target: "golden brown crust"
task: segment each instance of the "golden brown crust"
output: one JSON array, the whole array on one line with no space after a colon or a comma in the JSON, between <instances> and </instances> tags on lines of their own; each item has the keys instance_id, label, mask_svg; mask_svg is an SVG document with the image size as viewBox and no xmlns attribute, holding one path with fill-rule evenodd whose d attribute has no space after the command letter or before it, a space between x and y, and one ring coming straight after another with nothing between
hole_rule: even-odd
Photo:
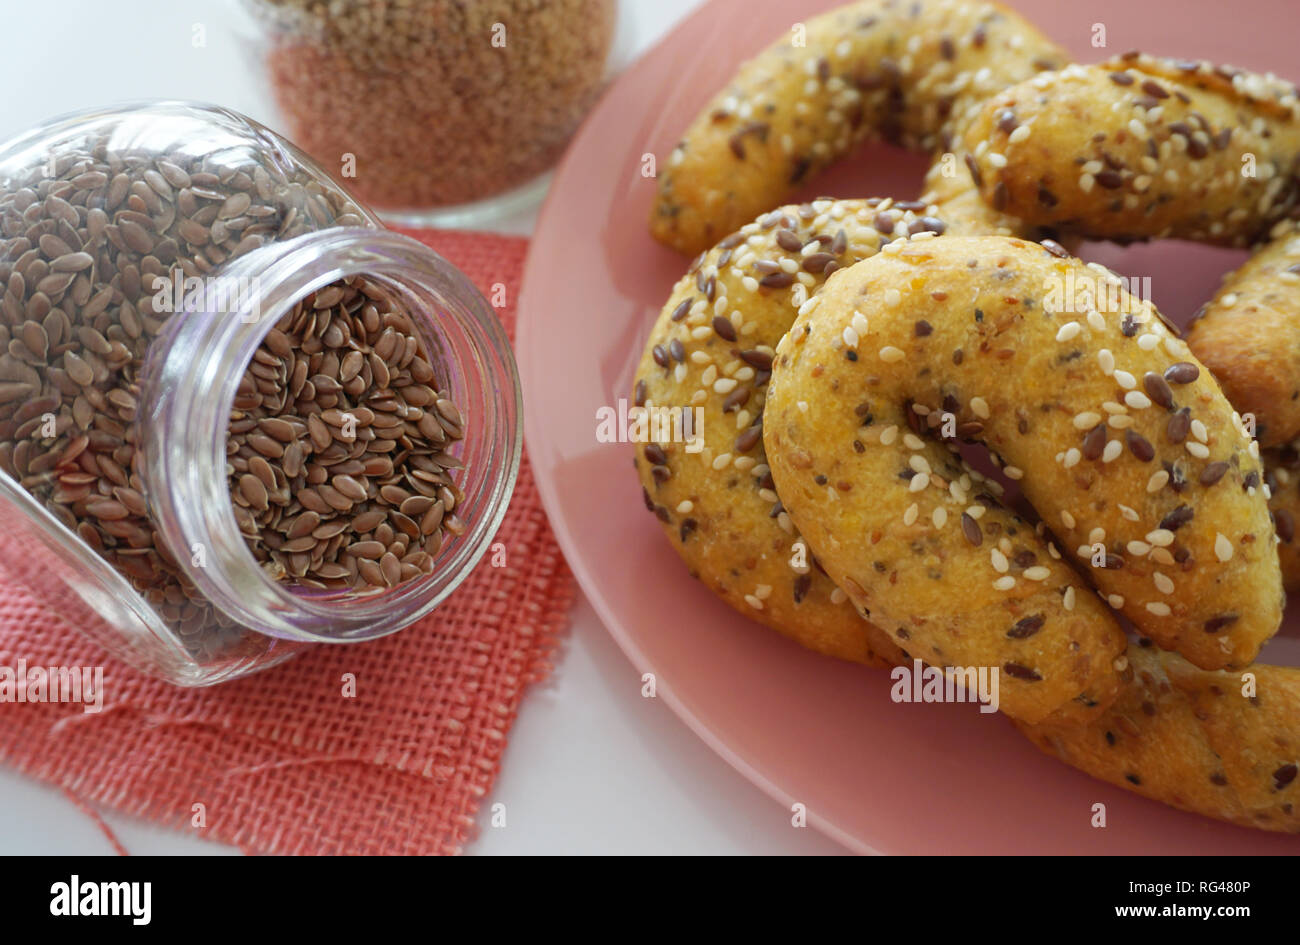
<instances>
[{"instance_id":1,"label":"golden brown crust","mask_svg":"<svg viewBox=\"0 0 1300 945\"><path fill-rule=\"evenodd\" d=\"M1041 677L1021 700L1013 691L1004 696L1007 714L1031 721L1104 678L1124 644L1118 630L1092 613L1094 600L1073 571L1045 555L1040 540L986 499L997 530L973 550L962 528L979 498L944 445L907 434L919 408L942 434L985 441L1071 553L1107 597L1147 636L1209 668L1248 664L1280 623L1282 594L1270 520L1261 485L1257 445L1246 436L1216 384L1146 302L1137 302L1104 270L1009 237L945 237L909 242L832 277L778 346L763 432L773 476L792 518L837 583L887 629L907 628L913 655L971 665L1021 664ZM1006 629L1026 615L1061 613L1049 603L1070 588L1085 620L1048 621L1025 647ZM1079 666L1066 662L1066 647L1078 654ZM937 477L915 494L912 482Z\"/></svg>"},{"instance_id":2,"label":"golden brown crust","mask_svg":"<svg viewBox=\"0 0 1300 945\"><path fill-rule=\"evenodd\" d=\"M1223 284L1188 331L1187 342L1199 359L1210 368L1234 406L1243 414L1253 415L1256 435L1263 447L1279 446L1300 436L1300 230L1293 221L1278 224L1271 240L1259 248L1246 263L1226 277Z\"/></svg>"},{"instance_id":3,"label":"golden brown crust","mask_svg":"<svg viewBox=\"0 0 1300 945\"><path fill-rule=\"evenodd\" d=\"M1181 660L1165 660L1165 668L1171 682L1189 702L1210 747L1220 759L1227 781L1253 820L1266 829L1300 830L1300 812L1296 809L1300 796L1300 785L1296 784L1297 763L1300 759L1300 670L1259 664L1238 673L1202 671Z\"/></svg>"},{"instance_id":4,"label":"golden brown crust","mask_svg":"<svg viewBox=\"0 0 1300 945\"><path fill-rule=\"evenodd\" d=\"M1068 61L1067 57L1016 14L997 4L956 0L862 0L806 21L803 45L795 45L797 34L788 34L745 65L695 119L658 172L658 195L649 221L654 238L685 253L696 253L782 201L791 190L871 136L930 152L946 146L950 130L972 115L981 100L996 90Z\"/></svg>"},{"instance_id":5,"label":"golden brown crust","mask_svg":"<svg viewBox=\"0 0 1300 945\"><path fill-rule=\"evenodd\" d=\"M995 210L984 201L975 185L969 168L951 153L940 157L927 172L920 201L941 211L948 226L947 233L951 235L1000 235L1033 238L1038 234L1025 232L1027 228L1021 221Z\"/></svg>"},{"instance_id":6,"label":"golden brown crust","mask_svg":"<svg viewBox=\"0 0 1300 945\"><path fill-rule=\"evenodd\" d=\"M1297 525L1300 521L1300 443L1293 443L1263 451L1262 455L1266 466L1265 481L1269 490L1269 506L1274 522L1278 543L1279 562L1285 589L1292 593L1300 591L1300 541L1297 537Z\"/></svg>"},{"instance_id":7,"label":"golden brown crust","mask_svg":"<svg viewBox=\"0 0 1300 945\"><path fill-rule=\"evenodd\" d=\"M768 472L760 434L772 350L804 304L832 272L875 254L881 245L912 232L944 230L945 224L916 204L872 199L785 206L748 224L702 256L674 288L648 338L636 376L633 404L700 409L702 450L689 454L685 443L661 436L637 451L637 466L648 505L693 574L734 608L821 653L881 667L908 660L899 647L858 615L844 596L819 569L812 554L797 551L798 534L783 511Z\"/></svg>"},{"instance_id":8,"label":"golden brown crust","mask_svg":"<svg viewBox=\"0 0 1300 945\"><path fill-rule=\"evenodd\" d=\"M1129 649L1117 700L1102 716L1083 726L1016 724L1042 750L1099 779L1183 810L1250 827L1283 832L1300 832L1300 787L1294 774L1300 755L1300 670L1260 665L1245 670L1254 676L1253 696L1243 693L1243 675L1200 670L1175 655L1135 645Z\"/></svg>"},{"instance_id":9,"label":"golden brown crust","mask_svg":"<svg viewBox=\"0 0 1300 945\"><path fill-rule=\"evenodd\" d=\"M1295 206L1298 195L1294 174L1300 167L1300 119L1294 87L1271 78L1196 62L1180 64L1137 54L1094 66L1072 66L1024 81L991 97L966 129L964 143L985 201L1032 224L1062 227L1089 237L1127 239L1174 236L1225 245L1248 246Z\"/></svg>"}]
</instances>

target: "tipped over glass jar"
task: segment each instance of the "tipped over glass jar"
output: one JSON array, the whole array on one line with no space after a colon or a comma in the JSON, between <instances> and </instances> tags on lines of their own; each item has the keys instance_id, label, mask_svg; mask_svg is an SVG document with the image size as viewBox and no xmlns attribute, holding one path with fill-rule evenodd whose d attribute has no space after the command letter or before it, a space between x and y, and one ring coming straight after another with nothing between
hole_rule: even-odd
<instances>
[{"instance_id":1,"label":"tipped over glass jar","mask_svg":"<svg viewBox=\"0 0 1300 945\"><path fill-rule=\"evenodd\" d=\"M309 642L362 640L399 630L429 613L462 581L486 551L510 500L522 449L520 388L505 331L479 292L462 274L422 243L381 229L378 220L292 144L243 116L212 106L158 101L57 118L0 148L0 577L21 583L65 621L137 667L180 685L208 685L273 665Z\"/></svg>"}]
</instances>

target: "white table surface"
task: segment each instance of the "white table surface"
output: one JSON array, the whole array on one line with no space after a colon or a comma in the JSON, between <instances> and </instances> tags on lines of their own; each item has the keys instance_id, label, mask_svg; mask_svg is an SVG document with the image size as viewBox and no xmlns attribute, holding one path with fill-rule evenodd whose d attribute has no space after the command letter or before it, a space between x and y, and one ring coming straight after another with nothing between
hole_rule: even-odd
<instances>
[{"instance_id":1,"label":"white table surface","mask_svg":"<svg viewBox=\"0 0 1300 945\"><path fill-rule=\"evenodd\" d=\"M838 854L843 848L813 830L792 828L789 813L766 796L705 746L659 701L640 697L640 679L585 600L579 600L552 679L528 691L511 734L500 777L481 810L482 833L467 852L488 854L591 853L694 854ZM231 8L211 0L45 0L4 4L5 57L0 58L0 86L10 91L0 102L0 141L62 112L131 99L167 97L218 102L274 126L274 117L230 32ZM57 790L0 767L0 854L93 854L113 852L100 830ZM651 44L700 0L624 0L616 48L624 60ZM238 851L105 811L106 820L130 852L138 854L224 854ZM494 228L527 234L536 216L529 212L503 221ZM490 828L487 813L498 802L506 804L506 827ZM197 23L206 29L207 47L195 48L190 41Z\"/></svg>"}]
</instances>

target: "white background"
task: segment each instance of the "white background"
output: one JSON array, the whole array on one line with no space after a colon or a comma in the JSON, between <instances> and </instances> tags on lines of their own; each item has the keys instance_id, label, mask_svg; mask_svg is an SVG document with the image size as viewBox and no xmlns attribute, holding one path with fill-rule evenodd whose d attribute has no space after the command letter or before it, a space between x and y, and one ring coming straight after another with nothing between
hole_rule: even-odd
<instances>
[{"instance_id":1,"label":"white background","mask_svg":"<svg viewBox=\"0 0 1300 945\"><path fill-rule=\"evenodd\" d=\"M843 852L837 844L811 830L790 827L789 814L716 756L658 701L640 698L640 679L584 600L579 600L553 678L526 694L494 791L481 808L484 814L498 801L507 805L507 827L493 830L482 815L482 834L468 852L496 854L569 853L725 854ZM260 90L254 67L230 28L235 13L228 4L191 0L3 0L4 56L0 61L0 141L62 112L132 99L173 98L213 101L275 126L274 113ZM58 791L0 768L0 853L79 854L112 852L102 833ZM622 0L617 53L623 62L652 43L699 0ZM236 851L125 817L104 815L129 852L140 854L204 854ZM531 232L532 213L506 219L498 228L519 233ZM190 41L195 23L205 26L207 46L196 50Z\"/></svg>"}]
</instances>

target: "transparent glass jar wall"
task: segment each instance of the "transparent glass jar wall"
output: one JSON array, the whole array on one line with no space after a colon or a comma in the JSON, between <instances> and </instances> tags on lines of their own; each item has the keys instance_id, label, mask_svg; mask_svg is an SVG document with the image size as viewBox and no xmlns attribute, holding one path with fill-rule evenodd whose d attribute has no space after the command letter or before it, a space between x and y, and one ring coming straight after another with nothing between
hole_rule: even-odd
<instances>
[{"instance_id":1,"label":"transparent glass jar wall","mask_svg":"<svg viewBox=\"0 0 1300 945\"><path fill-rule=\"evenodd\" d=\"M472 284L441 257L414 240L388 232L308 157L264 127L223 108L163 101L65 116L0 146L0 577L21 582L65 621L140 668L182 685L206 685L267 667L311 641L362 640L401 629L428 613L455 588L484 553L505 512L521 451L521 403L513 358L500 323ZM373 585L356 578L356 558L305 583L283 573L288 553L258 559L249 544L249 502L232 500L232 463L241 455L228 443L251 383L284 382L301 361L319 371L322 358L336 377L306 381L282 398L312 413L339 406L361 415L362 439L390 448L351 512L385 523L339 541L389 539L388 551L410 551L399 579ZM412 495L452 488L459 532L419 546L390 526L411 524L379 501L376 490L392 482ZM434 407L433 388L461 409L444 453L412 447L408 436ZM287 479L282 462L266 477L286 516L306 517L292 483L311 483L302 459L296 480ZM313 455L308 426L297 419L279 433L323 468L349 451L335 444ZM299 347L273 368L268 334L293 324ZM362 321L377 329L409 324L409 345L373 342ZM337 323L355 374L327 350L329 313Z\"/></svg>"},{"instance_id":2,"label":"transparent glass jar wall","mask_svg":"<svg viewBox=\"0 0 1300 945\"><path fill-rule=\"evenodd\" d=\"M237 0L248 16L253 65L264 72L286 133L389 220L413 224L462 225L516 210L541 198L545 171L552 167L603 87L616 18L616 0L290 0Z\"/></svg>"}]
</instances>

